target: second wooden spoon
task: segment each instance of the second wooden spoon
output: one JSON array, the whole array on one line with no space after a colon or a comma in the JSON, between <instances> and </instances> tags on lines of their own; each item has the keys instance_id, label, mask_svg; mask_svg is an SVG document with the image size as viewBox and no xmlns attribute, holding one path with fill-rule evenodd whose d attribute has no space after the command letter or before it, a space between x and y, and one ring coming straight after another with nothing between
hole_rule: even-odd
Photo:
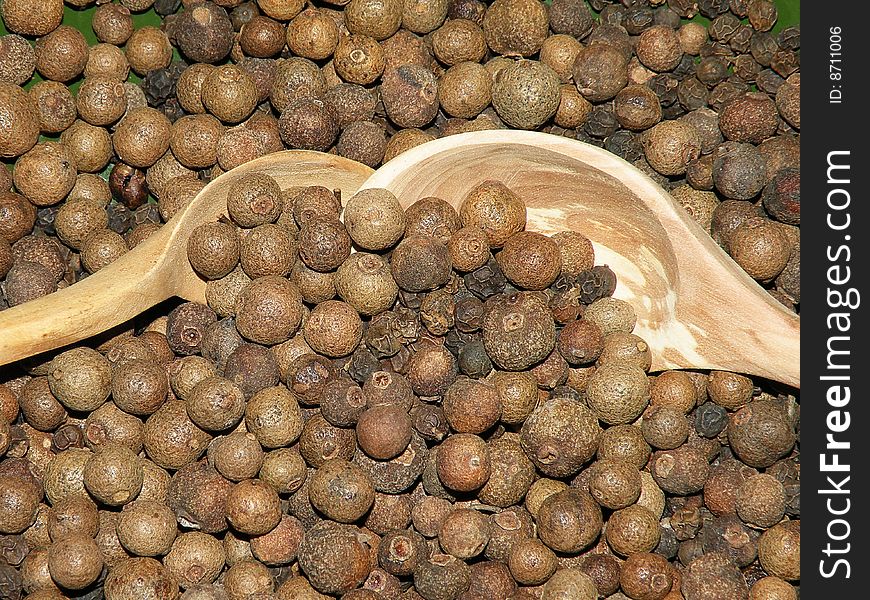
<instances>
[{"instance_id":1,"label":"second wooden spoon","mask_svg":"<svg viewBox=\"0 0 870 600\"><path fill-rule=\"evenodd\" d=\"M522 131L496 130L450 136L410 149L379 169L362 188L388 188L406 205L426 196L439 196L457 207L467 192L485 179L501 180L523 198L528 208L527 229L549 234L570 229L584 234L594 243L597 264L609 264L619 279L615 296L630 301L639 319L635 331L652 349L654 371L670 368L724 369L756 375L800 387L799 343L800 319L777 302L741 269L662 188L636 168L611 153L591 145L553 135Z\"/></svg>"}]
</instances>

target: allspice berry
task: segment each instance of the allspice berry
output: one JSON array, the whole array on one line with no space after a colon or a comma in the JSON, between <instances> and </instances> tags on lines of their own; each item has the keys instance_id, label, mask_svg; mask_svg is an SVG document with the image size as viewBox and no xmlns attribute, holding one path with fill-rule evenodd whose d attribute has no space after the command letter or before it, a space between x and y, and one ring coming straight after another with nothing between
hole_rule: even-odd
<instances>
[{"instance_id":1,"label":"allspice berry","mask_svg":"<svg viewBox=\"0 0 870 600\"><path fill-rule=\"evenodd\" d=\"M457 598L469 587L471 575L469 567L461 560L449 554L436 553L427 559L420 562L414 572L414 584L416 589L420 591L422 597L437 599Z\"/></svg>"},{"instance_id":2,"label":"allspice berry","mask_svg":"<svg viewBox=\"0 0 870 600\"><path fill-rule=\"evenodd\" d=\"M36 206L48 206L58 203L70 192L75 184L77 172L71 156L65 145L55 142L44 142L37 145L17 159L13 172L13 180L16 188Z\"/></svg>"},{"instance_id":3,"label":"allspice berry","mask_svg":"<svg viewBox=\"0 0 870 600\"><path fill-rule=\"evenodd\" d=\"M295 285L283 277L275 275L269 275L254 280L243 289L237 300L236 307L236 327L241 335L252 342L268 345L278 344L290 338L298 329L302 319L302 297Z\"/></svg>"},{"instance_id":4,"label":"allspice berry","mask_svg":"<svg viewBox=\"0 0 870 600\"><path fill-rule=\"evenodd\" d=\"M81 256L82 264L88 272L94 273L115 261L129 250L127 243L121 235L113 231L107 229L90 234L81 249Z\"/></svg>"},{"instance_id":5,"label":"allspice berry","mask_svg":"<svg viewBox=\"0 0 870 600\"><path fill-rule=\"evenodd\" d=\"M795 434L783 411L771 400L756 400L745 406L730 416L728 428L728 439L732 449L740 460L749 465L757 468L768 467L792 450L795 440Z\"/></svg>"},{"instance_id":6,"label":"allspice berry","mask_svg":"<svg viewBox=\"0 0 870 600\"><path fill-rule=\"evenodd\" d=\"M697 131L693 126L681 121L670 120L661 122L644 133L643 140L644 153L649 164L659 173L663 175L679 175L685 173L688 163L700 156L700 138Z\"/></svg>"},{"instance_id":7,"label":"allspice berry","mask_svg":"<svg viewBox=\"0 0 870 600\"><path fill-rule=\"evenodd\" d=\"M683 51L678 33L673 29L664 25L655 25L643 31L639 36L635 50L640 63L656 72L670 71L678 65L683 55Z\"/></svg>"},{"instance_id":8,"label":"allspice berry","mask_svg":"<svg viewBox=\"0 0 870 600\"><path fill-rule=\"evenodd\" d=\"M512 577L521 585L540 585L548 580L558 567L558 559L554 552L539 540L533 538L520 541L514 545L510 552L508 564Z\"/></svg>"},{"instance_id":9,"label":"allspice berry","mask_svg":"<svg viewBox=\"0 0 870 600\"><path fill-rule=\"evenodd\" d=\"M339 41L339 30L335 20L330 14L320 9L313 7L304 10L287 25L286 40L289 49L296 55L312 60L323 60L332 56Z\"/></svg>"},{"instance_id":10,"label":"allspice berry","mask_svg":"<svg viewBox=\"0 0 870 600\"><path fill-rule=\"evenodd\" d=\"M37 108L31 96L18 86L5 82L0 82L0 107L3 107L3 117L0 121L0 155L5 158L12 158L22 155L33 147L38 140L40 127Z\"/></svg>"},{"instance_id":11,"label":"allspice berry","mask_svg":"<svg viewBox=\"0 0 870 600\"><path fill-rule=\"evenodd\" d=\"M94 126L107 126L116 122L124 115L128 105L127 97L123 83L111 78L100 76L87 77L83 80L76 97L76 105L80 118Z\"/></svg>"},{"instance_id":12,"label":"allspice berry","mask_svg":"<svg viewBox=\"0 0 870 600\"><path fill-rule=\"evenodd\" d=\"M356 348L362 337L362 323L358 313L348 304L337 300L330 300L315 306L303 328L305 340L313 350L330 357L339 357L348 355Z\"/></svg>"},{"instance_id":13,"label":"allspice berry","mask_svg":"<svg viewBox=\"0 0 870 600\"><path fill-rule=\"evenodd\" d=\"M218 144L224 132L224 128L218 119L211 115L204 115L197 114L183 116L172 124L170 135L170 144L173 154L180 163L189 168L207 168L213 166L217 161Z\"/></svg>"},{"instance_id":14,"label":"allspice berry","mask_svg":"<svg viewBox=\"0 0 870 600\"><path fill-rule=\"evenodd\" d=\"M217 3L205 2L200 5L178 13L178 17L175 23L175 43L183 54L192 62L199 63L218 63L229 54L233 43L233 28L232 23L225 9Z\"/></svg>"},{"instance_id":15,"label":"allspice berry","mask_svg":"<svg viewBox=\"0 0 870 600\"><path fill-rule=\"evenodd\" d=\"M451 267L450 254L447 250L447 246L434 237L419 235L406 236L393 251L390 257L390 269L396 282L401 289L410 292L421 292L434 289L447 282L450 276Z\"/></svg>"},{"instance_id":16,"label":"allspice berry","mask_svg":"<svg viewBox=\"0 0 870 600\"><path fill-rule=\"evenodd\" d=\"M187 399L187 411L190 418L197 426L208 431L220 431L225 430L237 424L245 413L245 400L244 395L240 388L230 381L221 377L215 376L204 379L195 385Z\"/></svg>"},{"instance_id":17,"label":"allspice berry","mask_svg":"<svg viewBox=\"0 0 870 600\"><path fill-rule=\"evenodd\" d=\"M103 569L103 558L99 548L93 538L83 535L76 535L53 543L48 550L48 566L52 579L61 587L73 590L83 589L96 581Z\"/></svg>"},{"instance_id":18,"label":"allspice berry","mask_svg":"<svg viewBox=\"0 0 870 600\"><path fill-rule=\"evenodd\" d=\"M49 364L48 379L52 394L69 409L79 411L93 411L105 402L111 390L112 380L112 371L109 361L96 351L85 347L77 347L57 355Z\"/></svg>"},{"instance_id":19,"label":"allspice berry","mask_svg":"<svg viewBox=\"0 0 870 600\"><path fill-rule=\"evenodd\" d=\"M383 73L385 66L385 60L383 48L374 38L364 35L351 34L340 39L334 51L334 67L338 75L347 82L352 84L367 85L376 81Z\"/></svg>"},{"instance_id":20,"label":"allspice berry","mask_svg":"<svg viewBox=\"0 0 870 600\"><path fill-rule=\"evenodd\" d=\"M748 588L745 578L736 565L728 556L720 552L710 552L692 560L682 575L681 591L687 599L696 600L712 600L716 598L726 597L738 600L748 600Z\"/></svg>"},{"instance_id":21,"label":"allspice berry","mask_svg":"<svg viewBox=\"0 0 870 600\"><path fill-rule=\"evenodd\" d=\"M540 504L535 521L541 541L553 550L558 552L577 553L591 545L600 535L603 524L601 508L587 492L572 487L549 496Z\"/></svg>"},{"instance_id":22,"label":"allspice berry","mask_svg":"<svg viewBox=\"0 0 870 600\"><path fill-rule=\"evenodd\" d=\"M303 149L325 151L335 142L339 132L335 116L330 106L326 105L322 100L314 98L308 98L293 102L282 112L279 124L281 138L288 147L296 149Z\"/></svg>"},{"instance_id":23,"label":"allspice berry","mask_svg":"<svg viewBox=\"0 0 870 600\"><path fill-rule=\"evenodd\" d=\"M42 496L42 490L37 483L29 479L12 474L2 474L0 478L0 489L2 493L0 504L0 530L4 535L17 534L22 532L34 523Z\"/></svg>"},{"instance_id":24,"label":"allspice berry","mask_svg":"<svg viewBox=\"0 0 870 600\"><path fill-rule=\"evenodd\" d=\"M528 456L543 473L551 477L564 477L578 473L583 464L593 457L597 449L601 435L601 429L593 413L586 407L576 402L560 398L553 398L534 409L523 425L520 434L521 443Z\"/></svg>"},{"instance_id":25,"label":"allspice berry","mask_svg":"<svg viewBox=\"0 0 870 600\"><path fill-rule=\"evenodd\" d=\"M407 411L398 405L379 405L367 409L360 415L356 424L357 442L360 448L371 457L378 460L388 460L394 458L404 452L410 442L412 434L412 426L411 419Z\"/></svg>"},{"instance_id":26,"label":"allspice berry","mask_svg":"<svg viewBox=\"0 0 870 600\"><path fill-rule=\"evenodd\" d=\"M608 43L588 44L579 51L573 66L573 79L578 90L589 102L599 102L613 98L628 82L628 57L618 48Z\"/></svg>"},{"instance_id":27,"label":"allspice berry","mask_svg":"<svg viewBox=\"0 0 870 600\"><path fill-rule=\"evenodd\" d=\"M672 567L664 556L654 553L636 553L629 556L621 566L619 579L620 585L629 597L638 600L665 600L672 586Z\"/></svg>"},{"instance_id":28,"label":"allspice berry","mask_svg":"<svg viewBox=\"0 0 870 600\"><path fill-rule=\"evenodd\" d=\"M487 47L483 30L479 24L465 18L451 18L431 34L432 51L437 59L446 65L451 66L466 62L479 63L486 55Z\"/></svg>"},{"instance_id":29,"label":"allspice berry","mask_svg":"<svg viewBox=\"0 0 870 600\"><path fill-rule=\"evenodd\" d=\"M171 576L176 579L182 588L190 588L215 581L224 567L226 558L226 552L217 538L202 532L194 531L183 533L177 537L171 546L170 550L163 560L166 568Z\"/></svg>"},{"instance_id":30,"label":"allspice berry","mask_svg":"<svg viewBox=\"0 0 870 600\"><path fill-rule=\"evenodd\" d=\"M530 290L543 290L552 284L561 271L561 253L556 243L550 238L539 233L522 231L510 236L496 257L503 272L509 281L517 287Z\"/></svg>"},{"instance_id":31,"label":"allspice berry","mask_svg":"<svg viewBox=\"0 0 870 600\"><path fill-rule=\"evenodd\" d=\"M463 118L473 118L489 105L492 97L492 78L486 69L478 63L468 61L456 64L448 69L438 82L438 93L439 101L444 111L454 117Z\"/></svg>"},{"instance_id":32,"label":"allspice berry","mask_svg":"<svg viewBox=\"0 0 870 600\"><path fill-rule=\"evenodd\" d=\"M124 44L133 32L134 26L129 9L123 5L113 4L104 4L96 7L92 16L92 27L97 38L102 42L120 46Z\"/></svg>"},{"instance_id":33,"label":"allspice berry","mask_svg":"<svg viewBox=\"0 0 870 600\"><path fill-rule=\"evenodd\" d=\"M555 347L555 325L549 308L541 298L532 292L518 292L507 296L500 296L493 300L491 308L485 314L483 324L483 339L487 352L495 364L506 370L524 370L546 358Z\"/></svg>"},{"instance_id":34,"label":"allspice berry","mask_svg":"<svg viewBox=\"0 0 870 600\"><path fill-rule=\"evenodd\" d=\"M756 474L743 482L737 492L737 513L741 520L751 526L764 528L773 526L781 520L785 513L786 501L785 489L780 481L771 475L767 474Z\"/></svg>"},{"instance_id":35,"label":"allspice berry","mask_svg":"<svg viewBox=\"0 0 870 600\"><path fill-rule=\"evenodd\" d=\"M232 184L227 195L227 209L230 217L237 225L250 228L276 221L280 215L283 207L281 200L281 190L276 181L267 175L258 173L250 173L244 175Z\"/></svg>"},{"instance_id":36,"label":"allspice berry","mask_svg":"<svg viewBox=\"0 0 870 600\"><path fill-rule=\"evenodd\" d=\"M728 249L731 256L751 277L761 281L766 281L774 278L781 272L787 263L791 253L792 248L781 228L774 221L761 217L751 217L734 229L729 238Z\"/></svg>"},{"instance_id":37,"label":"allspice berry","mask_svg":"<svg viewBox=\"0 0 870 600\"><path fill-rule=\"evenodd\" d=\"M162 405L168 394L169 384L165 368L161 365L152 360L142 359L136 359L117 366L112 376L111 383L111 390L114 403L123 411L132 415L143 416L152 414Z\"/></svg>"},{"instance_id":38,"label":"allspice berry","mask_svg":"<svg viewBox=\"0 0 870 600\"><path fill-rule=\"evenodd\" d=\"M334 218L314 218L305 224L298 233L299 251L300 257L307 266L319 272L325 272L334 270L342 264L350 254L351 246L351 239L343 223Z\"/></svg>"},{"instance_id":39,"label":"allspice berry","mask_svg":"<svg viewBox=\"0 0 870 600\"><path fill-rule=\"evenodd\" d=\"M116 46L106 43L101 43L93 46L89 49L87 62L84 69L85 76L103 76L125 81L129 74L129 64L123 51Z\"/></svg>"},{"instance_id":40,"label":"allspice berry","mask_svg":"<svg viewBox=\"0 0 870 600\"><path fill-rule=\"evenodd\" d=\"M234 65L224 65L214 69L208 73L202 83L201 92L202 103L208 111L223 122L231 124L239 123L250 116L257 104L258 96L256 86L253 80L242 68Z\"/></svg>"},{"instance_id":41,"label":"allspice berry","mask_svg":"<svg viewBox=\"0 0 870 600\"><path fill-rule=\"evenodd\" d=\"M555 71L559 76L562 83L569 83L573 77L573 66L576 58L583 46L574 36L561 33L549 36L544 42L540 51L540 60ZM550 13L552 18L553 10L551 5Z\"/></svg>"},{"instance_id":42,"label":"allspice berry","mask_svg":"<svg viewBox=\"0 0 870 600\"><path fill-rule=\"evenodd\" d=\"M436 458L436 466L438 478L445 487L462 492L468 492L481 488L489 478L491 471L491 464L487 444L479 437L472 434L456 434L446 438L438 447Z\"/></svg>"},{"instance_id":43,"label":"allspice berry","mask_svg":"<svg viewBox=\"0 0 870 600\"><path fill-rule=\"evenodd\" d=\"M644 371L638 366L617 361L601 365L592 375L587 390L588 403L599 418L609 424L631 423L641 414L648 404L650 396L648 380Z\"/></svg>"},{"instance_id":44,"label":"allspice berry","mask_svg":"<svg viewBox=\"0 0 870 600\"><path fill-rule=\"evenodd\" d=\"M759 540L758 549L759 560L767 572L788 581L798 581L800 577L800 520L785 521L776 525L764 532Z\"/></svg>"},{"instance_id":45,"label":"allspice berry","mask_svg":"<svg viewBox=\"0 0 870 600\"><path fill-rule=\"evenodd\" d=\"M488 180L479 184L469 191L461 203L459 214L463 226L477 226L484 230L490 242L490 246L496 248L502 247L509 237L524 228L526 223L526 213L525 206L521 198L499 181Z\"/></svg>"},{"instance_id":46,"label":"allspice berry","mask_svg":"<svg viewBox=\"0 0 870 600\"><path fill-rule=\"evenodd\" d=\"M141 462L134 452L124 445L107 445L95 452L86 465L83 473L85 486L89 493L101 502L113 506L123 505L131 501L137 496L141 489L143 481L143 472Z\"/></svg>"},{"instance_id":47,"label":"allspice berry","mask_svg":"<svg viewBox=\"0 0 870 600\"><path fill-rule=\"evenodd\" d=\"M724 371L714 371L710 372L707 383L707 391L711 400L717 404L729 410L736 410L747 404L751 400L754 390L754 385L751 379L740 374Z\"/></svg>"},{"instance_id":48,"label":"allspice berry","mask_svg":"<svg viewBox=\"0 0 870 600\"><path fill-rule=\"evenodd\" d=\"M334 283L334 291L347 303L362 315L369 316L378 314L391 308L395 302L398 291L398 287L391 273L389 264L379 255L362 252L357 252L350 255L335 272Z\"/></svg>"},{"instance_id":49,"label":"allspice berry","mask_svg":"<svg viewBox=\"0 0 870 600\"><path fill-rule=\"evenodd\" d=\"M175 513L166 505L158 502L146 500L138 500L121 513L117 526L117 535L125 549L136 556L161 556L167 553L176 537L177 529Z\"/></svg>"},{"instance_id":50,"label":"allspice berry","mask_svg":"<svg viewBox=\"0 0 870 600\"><path fill-rule=\"evenodd\" d=\"M548 34L548 13L544 4L535 0L498 0L486 11L483 22L483 28L487 44L492 51L501 54L517 54L523 56L529 56L539 51Z\"/></svg>"},{"instance_id":51,"label":"allspice berry","mask_svg":"<svg viewBox=\"0 0 870 600\"><path fill-rule=\"evenodd\" d=\"M67 25L62 25L47 35L38 39L35 45L36 61L36 69L45 79L60 82L67 82L77 77L83 72L88 59L88 44L83 35L78 29Z\"/></svg>"},{"instance_id":52,"label":"allspice berry","mask_svg":"<svg viewBox=\"0 0 870 600\"><path fill-rule=\"evenodd\" d=\"M148 457L158 465L167 469L178 469L194 461L205 451L211 436L199 428L189 419L184 402L177 400L167 402L147 419L143 431L143 444Z\"/></svg>"},{"instance_id":53,"label":"allspice berry","mask_svg":"<svg viewBox=\"0 0 870 600\"><path fill-rule=\"evenodd\" d=\"M275 490L258 479L249 479L236 484L230 492L227 498L227 518L235 530L250 535L262 535L269 532L279 523L281 515L280 500Z\"/></svg>"},{"instance_id":54,"label":"allspice berry","mask_svg":"<svg viewBox=\"0 0 870 600\"><path fill-rule=\"evenodd\" d=\"M435 117L438 111L438 84L431 70L419 65L410 64L386 71L382 79L381 90L381 97L388 116L395 123L401 127L422 127L430 123Z\"/></svg>"},{"instance_id":55,"label":"allspice berry","mask_svg":"<svg viewBox=\"0 0 870 600\"><path fill-rule=\"evenodd\" d=\"M18 85L26 83L32 76L35 69L35 50L25 38L16 34L7 34L0 41L0 81Z\"/></svg>"},{"instance_id":56,"label":"allspice berry","mask_svg":"<svg viewBox=\"0 0 870 600\"><path fill-rule=\"evenodd\" d=\"M383 40L391 36L399 29L402 19L402 2L395 0L351 0L346 6L344 11L345 23L350 33L367 35L379 41Z\"/></svg>"},{"instance_id":57,"label":"allspice berry","mask_svg":"<svg viewBox=\"0 0 870 600\"><path fill-rule=\"evenodd\" d=\"M151 71L168 67L172 59L172 46L166 33L157 27L147 26L135 29L125 44L125 52L131 68L136 74L143 76Z\"/></svg>"},{"instance_id":58,"label":"allspice berry","mask_svg":"<svg viewBox=\"0 0 870 600\"><path fill-rule=\"evenodd\" d=\"M245 421L248 431L254 434L261 445L267 448L276 448L287 446L298 439L303 429L303 424L301 412L295 396L285 386L274 386L263 389L258 392L249 400L245 410Z\"/></svg>"},{"instance_id":59,"label":"allspice berry","mask_svg":"<svg viewBox=\"0 0 870 600\"><path fill-rule=\"evenodd\" d=\"M779 119L776 105L767 94L758 92L738 97L727 103L719 113L719 127L727 139L739 142L746 142L758 144L775 134L778 126Z\"/></svg>"},{"instance_id":60,"label":"allspice berry","mask_svg":"<svg viewBox=\"0 0 870 600\"><path fill-rule=\"evenodd\" d=\"M312 586L322 593L335 594L345 593L355 588L364 581L371 569L369 550L363 545L358 534L359 530L355 526L326 522L322 522L307 530L299 550L299 564Z\"/></svg>"},{"instance_id":61,"label":"allspice berry","mask_svg":"<svg viewBox=\"0 0 870 600\"><path fill-rule=\"evenodd\" d=\"M374 501L374 490L369 476L362 467L342 459L333 459L325 462L311 476L308 492L311 504L329 518L340 523L351 523L361 518L371 507Z\"/></svg>"},{"instance_id":62,"label":"allspice berry","mask_svg":"<svg viewBox=\"0 0 870 600\"><path fill-rule=\"evenodd\" d=\"M638 131L647 129L660 121L662 117L662 110L659 98L651 88L645 85L629 85L621 90L614 99L614 113L621 126L629 129Z\"/></svg>"},{"instance_id":63,"label":"allspice berry","mask_svg":"<svg viewBox=\"0 0 870 600\"><path fill-rule=\"evenodd\" d=\"M94 173L98 172L105 168L112 156L113 148L110 135L105 128L93 126L81 120L76 120L61 133L60 140L66 147L79 172Z\"/></svg>"},{"instance_id":64,"label":"allspice berry","mask_svg":"<svg viewBox=\"0 0 870 600\"><path fill-rule=\"evenodd\" d=\"M660 526L657 518L650 510L637 504L615 511L608 520L605 532L607 542L616 553L626 556L640 552L651 552L658 545L660 538Z\"/></svg>"},{"instance_id":65,"label":"allspice berry","mask_svg":"<svg viewBox=\"0 0 870 600\"><path fill-rule=\"evenodd\" d=\"M344 210L344 222L351 239L361 248L372 251L381 251L393 246L402 236L405 230L405 221L403 209L397 198L388 190L375 188L359 191L350 198Z\"/></svg>"},{"instance_id":66,"label":"allspice berry","mask_svg":"<svg viewBox=\"0 0 870 600\"><path fill-rule=\"evenodd\" d=\"M7 274L5 282L6 286L6 300L10 306L16 306L52 293L57 290L57 283L52 273L45 267L37 263L26 261L19 261L10 268Z\"/></svg>"},{"instance_id":67,"label":"allspice berry","mask_svg":"<svg viewBox=\"0 0 870 600\"><path fill-rule=\"evenodd\" d=\"M75 101L70 91L64 84L54 81L40 81L30 89L30 94L34 99L38 113L41 130L46 133L60 133L67 129L75 120L77 115Z\"/></svg>"},{"instance_id":68,"label":"allspice berry","mask_svg":"<svg viewBox=\"0 0 870 600\"><path fill-rule=\"evenodd\" d=\"M10 32L33 37L46 35L55 30L62 23L64 8L62 0L48 0L44 2L40 0L10 0L3 3L0 14L6 27Z\"/></svg>"},{"instance_id":69,"label":"allspice berry","mask_svg":"<svg viewBox=\"0 0 870 600\"><path fill-rule=\"evenodd\" d=\"M712 177L716 190L726 197L739 200L748 200L754 198L764 187L766 180L765 160L758 149L751 144L731 141L722 144L715 149L712 156Z\"/></svg>"},{"instance_id":70,"label":"allspice berry","mask_svg":"<svg viewBox=\"0 0 870 600\"><path fill-rule=\"evenodd\" d=\"M561 82L558 75L550 67L538 61L524 60L505 68L495 80L492 91L492 103L498 114L507 124L519 129L535 129L552 117L559 107L561 98L560 88ZM541 4L536 0L521 0L537 5Z\"/></svg>"},{"instance_id":71,"label":"allspice berry","mask_svg":"<svg viewBox=\"0 0 870 600\"><path fill-rule=\"evenodd\" d=\"M10 245L31 232L36 221L37 211L34 205L21 195L10 191L0 192L0 234Z\"/></svg>"},{"instance_id":72,"label":"allspice berry","mask_svg":"<svg viewBox=\"0 0 870 600\"><path fill-rule=\"evenodd\" d=\"M176 580L160 562L152 558L141 557L139 558L126 558L117 563L110 571L104 583L104 593L107 600L122 600L126 598L139 596L148 597L159 597L164 594L171 598L178 593L178 584Z\"/></svg>"},{"instance_id":73,"label":"allspice berry","mask_svg":"<svg viewBox=\"0 0 870 600\"><path fill-rule=\"evenodd\" d=\"M797 600L797 593L796 588L779 577L773 576L766 576L754 583L751 588L749 594L749 600Z\"/></svg>"},{"instance_id":74,"label":"allspice berry","mask_svg":"<svg viewBox=\"0 0 870 600\"><path fill-rule=\"evenodd\" d=\"M642 479L639 471L630 463L619 460L612 459L598 461L591 465L588 485L590 494L603 507L614 510L624 508L636 502L640 496L642 484Z\"/></svg>"},{"instance_id":75,"label":"allspice berry","mask_svg":"<svg viewBox=\"0 0 870 600\"><path fill-rule=\"evenodd\" d=\"M188 259L195 271L207 279L219 279L229 274L238 265L239 255L239 240L235 226L221 222L201 224L192 231L187 243L187 251Z\"/></svg>"},{"instance_id":76,"label":"allspice berry","mask_svg":"<svg viewBox=\"0 0 870 600\"><path fill-rule=\"evenodd\" d=\"M686 444L671 450L656 452L653 456L650 470L656 482L663 491L678 495L687 495L699 492L705 485L710 469L707 458L697 449Z\"/></svg>"}]
</instances>

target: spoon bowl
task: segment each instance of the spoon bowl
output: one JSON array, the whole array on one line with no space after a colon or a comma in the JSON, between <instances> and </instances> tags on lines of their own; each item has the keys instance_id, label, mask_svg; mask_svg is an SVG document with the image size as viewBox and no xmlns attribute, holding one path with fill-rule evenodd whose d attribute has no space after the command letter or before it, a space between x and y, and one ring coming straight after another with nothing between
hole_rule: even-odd
<instances>
[{"instance_id":1,"label":"spoon bowl","mask_svg":"<svg viewBox=\"0 0 870 600\"><path fill-rule=\"evenodd\" d=\"M654 371L675 368L725 369L760 376L796 387L800 385L799 350L800 318L783 307L737 265L667 192L639 170L613 154L596 147L562 137L533 132L498 130L456 135L426 143L405 152L376 171L361 188L389 188L405 207L425 196L439 196L457 207L469 190L486 179L499 180L521 196L528 208L527 229L549 234L566 230L579 231L593 242L597 264L608 264L619 280L614 296L630 302L638 317L634 332L650 344Z\"/></svg>"},{"instance_id":2,"label":"spoon bowl","mask_svg":"<svg viewBox=\"0 0 870 600\"><path fill-rule=\"evenodd\" d=\"M226 211L226 196L232 183L249 172L265 173L274 178L282 189L298 186L320 185L332 189L340 189L344 198L350 197L373 172L369 167L342 157L318 152L293 150L274 153L246 163L220 176L210 183L183 209L151 236L107 267L65 289L0 312L0 365L5 364L80 341L123 323L162 301L174 296L204 304L206 282L194 272L187 258L187 241L192 231L200 224L217 221Z\"/></svg>"}]
</instances>

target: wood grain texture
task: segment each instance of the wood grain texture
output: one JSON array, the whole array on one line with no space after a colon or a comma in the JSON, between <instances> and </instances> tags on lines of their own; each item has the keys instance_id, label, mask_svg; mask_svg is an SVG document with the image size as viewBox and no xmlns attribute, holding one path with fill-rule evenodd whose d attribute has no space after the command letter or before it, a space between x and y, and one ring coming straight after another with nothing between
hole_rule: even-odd
<instances>
[{"instance_id":1,"label":"wood grain texture","mask_svg":"<svg viewBox=\"0 0 870 600\"><path fill-rule=\"evenodd\" d=\"M294 186L322 185L331 189L341 189L344 198L351 196L373 171L369 167L334 155L305 151L283 151L251 161L219 177L208 185L180 212L148 239L107 267L69 287L39 299L0 312L0 365L78 342L123 323L162 301L174 296L197 302L205 303L205 282L191 268L186 255L187 239L194 228L200 224L215 221L226 212L226 196L229 188L236 179L250 172L266 173L276 179L282 189Z\"/></svg>"},{"instance_id":2,"label":"wood grain texture","mask_svg":"<svg viewBox=\"0 0 870 600\"><path fill-rule=\"evenodd\" d=\"M382 187L392 190L405 206L425 196L438 196L458 206L466 192L485 179L499 179L519 194L529 207L527 229L548 233L571 229L586 235L594 243L597 264L607 264L617 273L618 283L615 296L632 303L639 319L635 332L649 343L653 353L653 370L676 368L724 369L756 375L800 387L799 346L800 318L783 307L749 277L673 199L646 175L613 154L590 145L560 137L532 132L497 130L451 136L413 148L379 169L362 188Z\"/></svg>"}]
</instances>

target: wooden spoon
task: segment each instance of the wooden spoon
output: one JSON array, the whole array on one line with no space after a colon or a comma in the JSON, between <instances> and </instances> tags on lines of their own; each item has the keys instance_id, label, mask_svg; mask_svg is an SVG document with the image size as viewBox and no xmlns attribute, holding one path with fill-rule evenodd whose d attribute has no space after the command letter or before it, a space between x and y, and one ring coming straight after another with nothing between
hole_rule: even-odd
<instances>
[{"instance_id":1,"label":"wooden spoon","mask_svg":"<svg viewBox=\"0 0 870 600\"><path fill-rule=\"evenodd\" d=\"M256 159L220 176L204 188L188 205L148 239L107 267L69 287L39 299L0 312L0 365L77 342L121 324L160 302L174 296L205 303L205 282L194 272L187 259L187 238L197 225L215 221L226 212L226 198L229 187L239 177L252 172L266 173L276 179L282 189L294 186L321 185L330 189L340 189L344 198L350 197L373 171L367 166L338 156L308 151L284 151Z\"/></svg>"},{"instance_id":2,"label":"wooden spoon","mask_svg":"<svg viewBox=\"0 0 870 600\"><path fill-rule=\"evenodd\" d=\"M761 376L796 387L800 385L799 346L800 318L784 308L743 271L662 188L629 163L597 147L560 137L533 132L498 130L456 135L430 142L409 150L380 168L362 187L390 189L406 206L425 196L438 196L457 206L470 189L486 179L499 179L521 196L528 206L527 229L548 233L574 229L593 241L597 264L608 264L619 278L615 296L631 303L638 317L635 332L649 344L653 357L652 371L673 368L723 369Z\"/></svg>"}]
</instances>

